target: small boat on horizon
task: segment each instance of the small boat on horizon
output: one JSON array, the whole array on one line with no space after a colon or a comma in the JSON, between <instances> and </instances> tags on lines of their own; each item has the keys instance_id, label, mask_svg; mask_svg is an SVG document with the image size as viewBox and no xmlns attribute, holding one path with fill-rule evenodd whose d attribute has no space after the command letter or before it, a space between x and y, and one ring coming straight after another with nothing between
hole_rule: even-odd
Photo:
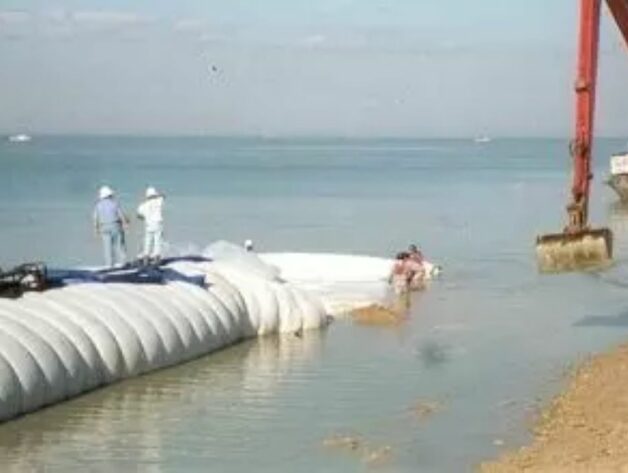
<instances>
[{"instance_id":1,"label":"small boat on horizon","mask_svg":"<svg viewBox=\"0 0 628 473\"><path fill-rule=\"evenodd\" d=\"M29 142L33 139L30 135L24 134L16 134L8 137L8 141L14 143L22 143Z\"/></svg>"},{"instance_id":2,"label":"small boat on horizon","mask_svg":"<svg viewBox=\"0 0 628 473\"><path fill-rule=\"evenodd\" d=\"M477 143L488 143L492 141L490 137L486 136L479 136L474 138L474 142Z\"/></svg>"}]
</instances>

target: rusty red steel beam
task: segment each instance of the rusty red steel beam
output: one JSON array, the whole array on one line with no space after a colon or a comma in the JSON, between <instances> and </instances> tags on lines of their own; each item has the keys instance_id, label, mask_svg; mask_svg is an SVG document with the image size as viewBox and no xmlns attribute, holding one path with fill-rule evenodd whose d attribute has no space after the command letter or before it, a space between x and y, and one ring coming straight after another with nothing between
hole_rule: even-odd
<instances>
[{"instance_id":1,"label":"rusty red steel beam","mask_svg":"<svg viewBox=\"0 0 628 473\"><path fill-rule=\"evenodd\" d=\"M628 46L628 0L606 0L607 5L613 16Z\"/></svg>"}]
</instances>

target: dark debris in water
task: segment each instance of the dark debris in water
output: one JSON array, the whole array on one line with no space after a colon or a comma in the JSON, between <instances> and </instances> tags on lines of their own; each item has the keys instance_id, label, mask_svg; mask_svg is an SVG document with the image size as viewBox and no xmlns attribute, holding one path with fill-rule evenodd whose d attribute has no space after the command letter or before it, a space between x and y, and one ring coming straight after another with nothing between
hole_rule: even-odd
<instances>
[{"instance_id":1,"label":"dark debris in water","mask_svg":"<svg viewBox=\"0 0 628 473\"><path fill-rule=\"evenodd\" d=\"M423 343L418 346L416 352L417 357L422 361L424 365L428 368L436 367L441 365L449 360L449 348L444 344L431 340Z\"/></svg>"},{"instance_id":2,"label":"dark debris in water","mask_svg":"<svg viewBox=\"0 0 628 473\"><path fill-rule=\"evenodd\" d=\"M628 327L628 312L624 312L617 315L603 316L604 315L596 316L587 316L582 318L574 323L574 326L579 327Z\"/></svg>"}]
</instances>

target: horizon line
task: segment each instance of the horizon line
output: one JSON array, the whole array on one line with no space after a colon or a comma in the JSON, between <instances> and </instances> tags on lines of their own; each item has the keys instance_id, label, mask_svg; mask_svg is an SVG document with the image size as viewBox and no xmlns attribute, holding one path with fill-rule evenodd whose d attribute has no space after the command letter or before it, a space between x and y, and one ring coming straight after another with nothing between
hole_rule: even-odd
<instances>
[{"instance_id":1,"label":"horizon line","mask_svg":"<svg viewBox=\"0 0 628 473\"><path fill-rule=\"evenodd\" d=\"M23 131L17 132L10 132L6 130L0 130L1 135L8 137L18 134L26 134L32 137L38 136L43 137L109 138L192 138L237 139L276 140L295 139L332 140L464 140L472 140L486 137L490 140L535 139L545 139L568 140L573 137L569 135L516 134L492 135L483 134L471 135L454 134L450 135L437 134L433 135L360 135L324 134L275 134L271 135L265 134L241 133L194 133L124 132L58 132L48 131L38 132L34 131L27 133ZM609 135L601 134L594 137L598 139L628 139L628 135Z\"/></svg>"}]
</instances>

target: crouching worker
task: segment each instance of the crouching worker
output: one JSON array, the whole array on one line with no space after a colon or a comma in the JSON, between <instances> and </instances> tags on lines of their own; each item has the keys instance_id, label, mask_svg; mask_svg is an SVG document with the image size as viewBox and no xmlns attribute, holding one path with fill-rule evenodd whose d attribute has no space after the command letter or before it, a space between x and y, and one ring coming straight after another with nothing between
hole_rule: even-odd
<instances>
[{"instance_id":1,"label":"crouching worker","mask_svg":"<svg viewBox=\"0 0 628 473\"><path fill-rule=\"evenodd\" d=\"M103 244L105 263L106 267L123 266L126 260L125 239L124 230L129 221L123 212L119 204L115 199L113 190L107 186L102 186L99 191L99 199L94 208L93 219L95 233L101 237Z\"/></svg>"},{"instance_id":2,"label":"crouching worker","mask_svg":"<svg viewBox=\"0 0 628 473\"><path fill-rule=\"evenodd\" d=\"M145 200L138 206L137 213L138 218L144 221L144 228L145 226L143 252L140 256L147 264L149 261L158 262L161 257L163 230L163 208L164 196L158 192L154 187L147 187L145 195Z\"/></svg>"}]
</instances>

